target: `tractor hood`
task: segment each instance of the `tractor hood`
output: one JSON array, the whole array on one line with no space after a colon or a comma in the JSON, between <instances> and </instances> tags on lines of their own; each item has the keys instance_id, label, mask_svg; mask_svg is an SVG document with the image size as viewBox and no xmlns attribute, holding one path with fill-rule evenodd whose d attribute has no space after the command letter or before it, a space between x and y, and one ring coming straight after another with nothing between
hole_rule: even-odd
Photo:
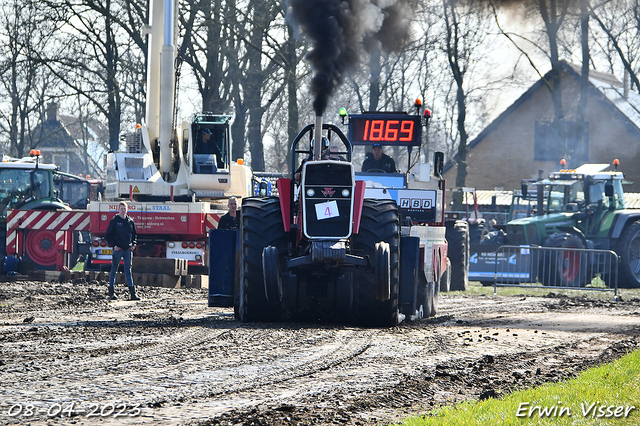
<instances>
[{"instance_id":1,"label":"tractor hood","mask_svg":"<svg viewBox=\"0 0 640 426\"><path fill-rule=\"evenodd\" d=\"M575 213L555 213L542 216L535 216L513 220L507 223L507 237L509 245L542 245L548 236L556 232L561 228L566 227L571 228L575 226L576 221L574 217Z\"/></svg>"}]
</instances>

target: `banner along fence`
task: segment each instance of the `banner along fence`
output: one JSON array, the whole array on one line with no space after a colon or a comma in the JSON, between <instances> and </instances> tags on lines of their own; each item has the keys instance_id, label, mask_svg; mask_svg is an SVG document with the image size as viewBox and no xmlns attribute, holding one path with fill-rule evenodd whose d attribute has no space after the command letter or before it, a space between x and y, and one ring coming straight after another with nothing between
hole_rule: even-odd
<instances>
[{"instance_id":1,"label":"banner along fence","mask_svg":"<svg viewBox=\"0 0 640 426\"><path fill-rule=\"evenodd\" d=\"M559 248L528 246L501 246L496 249L492 260L494 268L493 277L489 274L482 279L484 285L494 284L494 294L498 287L557 288L579 290L612 291L617 297L618 283L618 257L616 253L610 250L583 249L573 248Z\"/></svg>"}]
</instances>

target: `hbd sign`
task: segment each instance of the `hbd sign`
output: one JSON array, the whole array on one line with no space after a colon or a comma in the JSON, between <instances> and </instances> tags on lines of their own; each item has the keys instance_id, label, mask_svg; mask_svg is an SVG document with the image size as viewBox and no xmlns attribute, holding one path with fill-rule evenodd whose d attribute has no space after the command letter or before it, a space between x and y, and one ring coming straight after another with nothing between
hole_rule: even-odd
<instances>
[{"instance_id":1,"label":"hbd sign","mask_svg":"<svg viewBox=\"0 0 640 426\"><path fill-rule=\"evenodd\" d=\"M436 221L436 202L438 195L437 190L421 190L397 189L396 200L400 214L403 219L409 217L416 222L432 222ZM388 190L393 194L394 190Z\"/></svg>"},{"instance_id":2,"label":"hbd sign","mask_svg":"<svg viewBox=\"0 0 640 426\"><path fill-rule=\"evenodd\" d=\"M415 198L400 198L399 203L399 208L404 209L431 209L433 205L433 199Z\"/></svg>"}]
</instances>

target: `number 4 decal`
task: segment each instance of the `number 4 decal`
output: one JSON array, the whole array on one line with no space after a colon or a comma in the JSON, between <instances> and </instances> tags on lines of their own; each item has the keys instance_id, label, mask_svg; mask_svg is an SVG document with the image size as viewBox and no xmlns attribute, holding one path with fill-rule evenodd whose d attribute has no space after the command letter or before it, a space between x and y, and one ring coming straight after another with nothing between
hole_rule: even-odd
<instances>
[{"instance_id":1,"label":"number 4 decal","mask_svg":"<svg viewBox=\"0 0 640 426\"><path fill-rule=\"evenodd\" d=\"M320 203L315 205L316 213L318 220L328 219L334 217L338 217L339 215L338 209L336 201L328 201L330 202Z\"/></svg>"}]
</instances>

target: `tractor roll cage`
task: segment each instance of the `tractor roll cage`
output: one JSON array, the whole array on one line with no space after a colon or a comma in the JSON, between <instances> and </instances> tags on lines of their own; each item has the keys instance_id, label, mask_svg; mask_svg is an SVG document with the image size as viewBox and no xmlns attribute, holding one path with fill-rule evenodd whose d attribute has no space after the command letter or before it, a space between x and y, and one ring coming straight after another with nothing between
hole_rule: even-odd
<instances>
[{"instance_id":1,"label":"tractor roll cage","mask_svg":"<svg viewBox=\"0 0 640 426\"><path fill-rule=\"evenodd\" d=\"M310 152L309 148L314 135L315 124L312 123L303 128L294 139L291 145L291 157L290 171L292 183L294 181L294 177L297 167L299 155L303 154L308 156ZM330 145L337 139L341 141L344 146L344 150L335 151L331 153L340 156L346 156L346 161L351 162L352 152L352 145L350 141L338 127L332 124L323 123L322 128L327 131L326 137L329 141ZM298 147L299 142L301 141L306 134L308 134L308 144L304 149ZM333 133L338 137L336 138L332 138Z\"/></svg>"}]
</instances>

